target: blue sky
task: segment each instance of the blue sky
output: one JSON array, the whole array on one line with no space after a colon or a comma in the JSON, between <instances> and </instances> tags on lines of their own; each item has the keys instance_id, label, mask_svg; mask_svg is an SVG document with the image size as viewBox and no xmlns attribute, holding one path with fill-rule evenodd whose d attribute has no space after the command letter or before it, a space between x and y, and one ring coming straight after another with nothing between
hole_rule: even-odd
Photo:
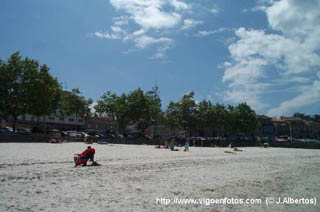
<instances>
[{"instance_id":1,"label":"blue sky","mask_svg":"<svg viewBox=\"0 0 320 212\"><path fill-rule=\"evenodd\" d=\"M314 0L148 0L57 0L53 1L33 0L24 1L16 0L0 0L0 58L7 59L14 51L20 51L21 55L36 59L42 64L47 64L51 69L51 73L56 76L66 89L79 88L88 97L98 100L103 93L110 90L118 94L131 91L139 87L149 91L156 83L159 87L164 109L170 100L176 101L189 91L195 91L197 101L208 99L215 103L232 104L246 102L260 114L266 114L271 116L290 115L297 111L309 114L319 113L320 99L320 0Z\"/></svg>"}]
</instances>

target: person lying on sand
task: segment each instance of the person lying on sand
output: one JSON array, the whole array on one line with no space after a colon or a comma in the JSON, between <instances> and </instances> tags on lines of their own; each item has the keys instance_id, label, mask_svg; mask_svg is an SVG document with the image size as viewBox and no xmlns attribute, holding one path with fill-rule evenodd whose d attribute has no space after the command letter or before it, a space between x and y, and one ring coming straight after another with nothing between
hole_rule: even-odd
<instances>
[{"instance_id":1,"label":"person lying on sand","mask_svg":"<svg viewBox=\"0 0 320 212\"><path fill-rule=\"evenodd\" d=\"M236 154L236 153L229 151L224 151L224 153Z\"/></svg>"},{"instance_id":2,"label":"person lying on sand","mask_svg":"<svg viewBox=\"0 0 320 212\"><path fill-rule=\"evenodd\" d=\"M165 146L158 145L154 147L157 149L168 149L168 147L166 146Z\"/></svg>"},{"instance_id":3,"label":"person lying on sand","mask_svg":"<svg viewBox=\"0 0 320 212\"><path fill-rule=\"evenodd\" d=\"M242 152L244 151L235 147L233 150L233 151L237 151Z\"/></svg>"}]
</instances>

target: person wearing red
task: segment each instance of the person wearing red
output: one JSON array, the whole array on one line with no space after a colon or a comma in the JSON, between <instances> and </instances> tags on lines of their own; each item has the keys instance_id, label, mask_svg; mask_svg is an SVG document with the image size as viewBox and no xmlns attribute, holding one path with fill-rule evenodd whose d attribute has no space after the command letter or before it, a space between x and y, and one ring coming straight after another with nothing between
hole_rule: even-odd
<instances>
[{"instance_id":1,"label":"person wearing red","mask_svg":"<svg viewBox=\"0 0 320 212\"><path fill-rule=\"evenodd\" d=\"M92 162L93 163L94 163L94 159L95 149L93 148L90 147L92 146L88 146L86 150L83 152L82 152L80 156L82 157L80 158L87 160L85 161L91 160Z\"/></svg>"}]
</instances>

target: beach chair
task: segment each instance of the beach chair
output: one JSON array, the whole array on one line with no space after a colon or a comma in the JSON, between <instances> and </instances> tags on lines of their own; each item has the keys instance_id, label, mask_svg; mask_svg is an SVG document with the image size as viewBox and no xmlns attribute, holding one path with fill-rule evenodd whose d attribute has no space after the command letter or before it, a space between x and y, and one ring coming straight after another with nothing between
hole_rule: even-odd
<instances>
[{"instance_id":1,"label":"beach chair","mask_svg":"<svg viewBox=\"0 0 320 212\"><path fill-rule=\"evenodd\" d=\"M74 154L74 159L75 167L82 165L82 166L86 166L87 164L87 160L83 158L82 159L80 154Z\"/></svg>"}]
</instances>

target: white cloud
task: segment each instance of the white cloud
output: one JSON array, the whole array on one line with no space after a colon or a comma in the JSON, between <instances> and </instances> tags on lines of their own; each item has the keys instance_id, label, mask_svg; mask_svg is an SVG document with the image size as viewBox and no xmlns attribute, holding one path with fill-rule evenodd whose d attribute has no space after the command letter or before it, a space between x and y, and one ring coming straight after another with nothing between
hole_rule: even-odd
<instances>
[{"instance_id":1,"label":"white cloud","mask_svg":"<svg viewBox=\"0 0 320 212\"><path fill-rule=\"evenodd\" d=\"M172 30L182 28L186 29L191 28L200 23L200 21L196 21L192 19L187 19L183 22L181 21L183 17L184 11L190 10L192 8L190 4L188 4L181 0L109 0L110 4L116 9L125 13L123 16L113 18L113 24L108 32L97 32L93 34L98 38L115 39L121 39L125 41L129 40L133 41L138 49L143 49L150 45L157 45L155 55L151 57L154 59L165 57L165 53L171 46L174 40L170 38L159 37L159 32L167 30ZM134 28L138 25L140 29L133 30L131 23L135 24ZM134 51L126 51L125 53L132 52ZM157 36L154 36L156 32Z\"/></svg>"},{"instance_id":2,"label":"white cloud","mask_svg":"<svg viewBox=\"0 0 320 212\"><path fill-rule=\"evenodd\" d=\"M136 47L142 49L152 45L157 45L155 44L161 45L156 48L156 52L155 55L151 56L150 59L161 59L165 57L165 54L167 50L171 47L174 42L174 40L172 39L163 37L159 38L155 38L144 35L135 39Z\"/></svg>"},{"instance_id":3,"label":"white cloud","mask_svg":"<svg viewBox=\"0 0 320 212\"><path fill-rule=\"evenodd\" d=\"M265 11L267 15L269 23L273 29L281 31L285 36L289 36L293 38L299 38L303 39L313 35L309 35L315 31L319 32L319 22L320 1L316 0L300 1L302 0L282 0L274 2L272 6L267 7ZM318 27L318 30L315 30L315 27Z\"/></svg>"},{"instance_id":4,"label":"white cloud","mask_svg":"<svg viewBox=\"0 0 320 212\"><path fill-rule=\"evenodd\" d=\"M150 58L153 59L160 59L165 58L166 54L165 55L166 51L170 48L170 44L172 43L167 43L167 45L162 46L158 47L155 55Z\"/></svg>"},{"instance_id":5,"label":"white cloud","mask_svg":"<svg viewBox=\"0 0 320 212\"><path fill-rule=\"evenodd\" d=\"M119 16L121 17L117 17L113 18L114 25L118 26L127 25L128 25L129 21L128 22L128 17L126 16Z\"/></svg>"},{"instance_id":6,"label":"white cloud","mask_svg":"<svg viewBox=\"0 0 320 212\"><path fill-rule=\"evenodd\" d=\"M169 38L166 38L162 37L157 39L155 38L144 35L145 36L139 37L135 39L136 45L139 48L144 48L151 45L161 43L169 44L173 42L173 40Z\"/></svg>"},{"instance_id":7,"label":"white cloud","mask_svg":"<svg viewBox=\"0 0 320 212\"><path fill-rule=\"evenodd\" d=\"M218 28L220 29L205 31L207 30L201 31L199 31L195 36L199 37L203 37L211 35L220 33L228 31L233 31L235 30L231 28L227 28L221 27L223 28Z\"/></svg>"},{"instance_id":8,"label":"white cloud","mask_svg":"<svg viewBox=\"0 0 320 212\"><path fill-rule=\"evenodd\" d=\"M120 39L122 38L121 34L117 33L116 34L107 32L101 33L102 32L97 32L95 33L94 33L96 37L100 38L115 39Z\"/></svg>"},{"instance_id":9,"label":"white cloud","mask_svg":"<svg viewBox=\"0 0 320 212\"><path fill-rule=\"evenodd\" d=\"M285 85L287 89L298 87L304 89L299 89L299 93L293 98L282 102L279 107L269 109L269 115L286 113L315 102L313 98L317 97L319 100L319 80L315 80L311 86L305 86L305 84L310 82L310 77L315 76L320 67L320 24L319 20L320 14L320 1L281 0L277 1L267 0L261 0L258 8L266 13L271 28L278 33L267 33L261 30L248 30L244 28L239 28L235 33L238 39L236 42L232 42L228 47L232 60L227 62L233 64L225 67L223 82L228 83L228 90L225 94L224 99L233 102L241 102L246 101L258 111L269 106L262 98L267 92L267 88L276 85Z\"/></svg>"},{"instance_id":10,"label":"white cloud","mask_svg":"<svg viewBox=\"0 0 320 212\"><path fill-rule=\"evenodd\" d=\"M110 2L115 8L119 10L123 10L128 13L131 19L140 26L145 29L156 29L171 28L179 24L181 20L181 15L177 11L190 8L187 4L181 1L175 0L171 1L163 0L151 0L153 1L147 0L110 0ZM162 8L169 5L170 5L175 9L173 10L166 11Z\"/></svg>"},{"instance_id":11,"label":"white cloud","mask_svg":"<svg viewBox=\"0 0 320 212\"><path fill-rule=\"evenodd\" d=\"M282 102L279 107L276 107L269 110L268 113L269 116L280 116L286 114L288 114L288 112L292 112L297 111L303 106L311 105L312 104L319 103L320 101L320 72L318 72L318 77L319 79L314 81L312 85L305 86L301 87L301 93L292 99Z\"/></svg>"},{"instance_id":12,"label":"white cloud","mask_svg":"<svg viewBox=\"0 0 320 212\"><path fill-rule=\"evenodd\" d=\"M197 26L198 25L203 23L202 21L198 21L193 19L185 19L181 28L183 30L188 30Z\"/></svg>"},{"instance_id":13,"label":"white cloud","mask_svg":"<svg viewBox=\"0 0 320 212\"><path fill-rule=\"evenodd\" d=\"M246 61L242 61L233 65L227 62L225 65L227 68L224 74L223 78L223 82L229 82L229 90L225 93L224 100L228 101L237 102L237 103L242 102L246 102L251 105L255 106L255 109L260 110L265 108L269 105L262 102L260 96L263 92L263 91L269 87L269 84L259 81L263 76L262 68L268 64L265 60L256 58L251 60Z\"/></svg>"},{"instance_id":14,"label":"white cloud","mask_svg":"<svg viewBox=\"0 0 320 212\"><path fill-rule=\"evenodd\" d=\"M192 7L184 2L176 0L168 0L168 1L171 5L175 7L176 10L186 10L191 8Z\"/></svg>"},{"instance_id":15,"label":"white cloud","mask_svg":"<svg viewBox=\"0 0 320 212\"><path fill-rule=\"evenodd\" d=\"M215 15L219 14L220 12L218 8L213 8L209 10L209 11Z\"/></svg>"}]
</instances>

